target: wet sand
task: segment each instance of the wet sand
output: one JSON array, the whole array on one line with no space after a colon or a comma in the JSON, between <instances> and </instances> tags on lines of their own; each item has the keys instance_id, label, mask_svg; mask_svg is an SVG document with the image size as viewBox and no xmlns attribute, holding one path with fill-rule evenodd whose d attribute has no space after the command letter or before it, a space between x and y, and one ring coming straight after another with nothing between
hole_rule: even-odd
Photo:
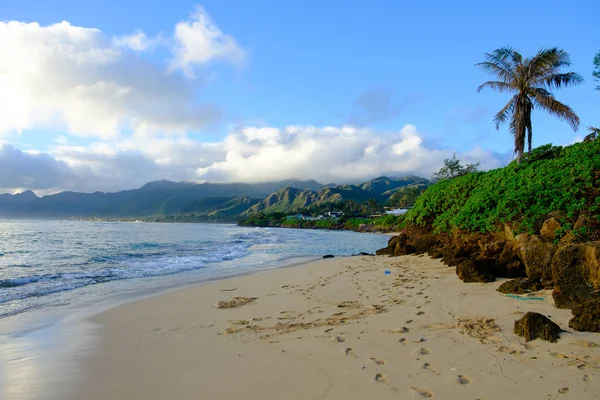
<instances>
[{"instance_id":1,"label":"wet sand","mask_svg":"<svg viewBox=\"0 0 600 400\"><path fill-rule=\"evenodd\" d=\"M565 332L557 344L537 340L527 343L513 333L513 322L529 310L543 313L569 332L570 311L555 309L549 292L543 291L534 295L545 300L519 300L502 295L494 290L502 283L482 284L464 284L455 276L454 269L423 256L407 256L394 258L365 256L331 259L309 264L208 283L123 305L94 317L101 336L97 350L85 362L70 399L228 399L423 399L600 399L600 334Z\"/></svg>"}]
</instances>

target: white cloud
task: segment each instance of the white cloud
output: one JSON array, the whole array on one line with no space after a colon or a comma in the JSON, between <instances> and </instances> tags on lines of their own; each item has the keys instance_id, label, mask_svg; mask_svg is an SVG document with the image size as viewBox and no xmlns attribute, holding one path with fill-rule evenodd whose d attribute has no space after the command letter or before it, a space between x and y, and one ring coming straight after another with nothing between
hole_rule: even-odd
<instances>
[{"instance_id":1,"label":"white cloud","mask_svg":"<svg viewBox=\"0 0 600 400\"><path fill-rule=\"evenodd\" d=\"M198 7L189 20L180 22L175 26L174 39L176 43L174 47L174 58L171 64L171 70L180 69L189 77L194 77L194 67L198 65L202 65L214 60L221 60L233 63L239 65L245 60L245 54L244 50L240 48L233 37L224 33L213 23L208 15L202 7Z\"/></svg>"},{"instance_id":2,"label":"white cloud","mask_svg":"<svg viewBox=\"0 0 600 400\"><path fill-rule=\"evenodd\" d=\"M196 91L201 80L190 83L182 74L169 73L164 66L170 62L151 62L138 53L146 51L158 43L167 44L160 38L151 39L141 30L129 35L111 38L98 29L74 26L65 21L45 26L35 23L9 21L0 23L0 137L6 137L30 129L62 130L69 134L110 140L132 131L146 136L158 133L182 133L203 128L220 118L220 111L214 104L198 103ZM222 34L203 11L197 11L192 21L179 23L175 29L174 65L191 74L193 66L216 59L232 60L244 54L232 37Z\"/></svg>"},{"instance_id":3,"label":"white cloud","mask_svg":"<svg viewBox=\"0 0 600 400\"><path fill-rule=\"evenodd\" d=\"M424 147L420 134L414 125L406 125L398 132L384 132L350 126L320 128L309 126L291 126L283 129L246 127L233 132L223 142L225 158L209 166L198 168L198 178L216 181L237 181L254 182L292 178L316 179L322 182L356 182L370 179L383 174L394 176L413 174L429 176L439 168L444 158L450 158L455 151L448 149L434 149ZM481 162L482 169L498 168L503 162L491 153L477 148L470 152L460 155L467 162Z\"/></svg>"},{"instance_id":4,"label":"white cloud","mask_svg":"<svg viewBox=\"0 0 600 400\"><path fill-rule=\"evenodd\" d=\"M51 160L61 167L48 168L44 179L13 178L13 187L37 189L48 191L72 190L81 191L113 191L138 187L150 181L159 179L224 182L264 182L291 178L314 179L323 182L349 183L365 181L381 175L398 176L412 174L428 177L439 168L445 158L451 158L455 151L451 149L438 149L425 146L421 135L414 125L407 125L397 132L385 132L349 126L337 127L292 126L284 128L264 127L244 127L235 129L221 141L210 143L192 140L186 137L166 137L149 141L134 135L119 141L94 143L87 146L73 146L66 143L60 143L51 148L50 154L34 155L48 164ZM481 169L497 168L508 161L508 157L478 148L465 152L457 152L457 156L465 163L481 162ZM7 154L0 153L0 167L11 164L2 163ZM31 154L22 153L23 157L35 157Z\"/></svg>"},{"instance_id":5,"label":"white cloud","mask_svg":"<svg viewBox=\"0 0 600 400\"><path fill-rule=\"evenodd\" d=\"M120 36L113 38L113 43L118 47L127 48L135 51L142 52L147 50L153 46L156 40L150 40L144 32L138 30L134 34L128 35Z\"/></svg>"}]
</instances>

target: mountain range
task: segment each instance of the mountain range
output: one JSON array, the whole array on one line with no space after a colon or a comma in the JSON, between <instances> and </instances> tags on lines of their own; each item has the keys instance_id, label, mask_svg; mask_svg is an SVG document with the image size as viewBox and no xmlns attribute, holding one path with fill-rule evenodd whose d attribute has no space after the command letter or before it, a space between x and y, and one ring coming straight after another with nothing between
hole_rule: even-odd
<instances>
[{"instance_id":1,"label":"mountain range","mask_svg":"<svg viewBox=\"0 0 600 400\"><path fill-rule=\"evenodd\" d=\"M362 202L372 198L383 203L401 188L418 185L428 185L429 181L423 178L410 176L396 179L382 177L357 185L323 185L313 180L288 180L276 182L251 184L239 183L202 183L174 182L165 180L151 182L138 189L110 193L98 192L91 193L65 192L39 197L32 191L27 191L17 194L0 194L0 218L110 218L163 216L170 215L193 215L210 220L234 220L238 217L260 211L267 212L279 211L292 212L310 205L352 200Z\"/></svg>"}]
</instances>

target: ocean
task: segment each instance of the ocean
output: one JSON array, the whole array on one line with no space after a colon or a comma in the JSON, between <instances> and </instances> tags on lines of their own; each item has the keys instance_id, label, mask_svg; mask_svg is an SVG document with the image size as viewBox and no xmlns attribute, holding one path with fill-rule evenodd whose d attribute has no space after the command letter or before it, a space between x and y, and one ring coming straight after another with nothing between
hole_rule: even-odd
<instances>
[{"instance_id":1,"label":"ocean","mask_svg":"<svg viewBox=\"0 0 600 400\"><path fill-rule=\"evenodd\" d=\"M363 252L373 253L377 249L385 246L388 238L384 235L336 231L238 227L231 224L188 224L55 221L0 221L0 398L37 399L61 398L61 393L57 392L69 375L77 372L76 360L93 347L94 329L86 320L88 316L122 303L188 285L316 260L325 255L346 256Z\"/></svg>"},{"instance_id":2,"label":"ocean","mask_svg":"<svg viewBox=\"0 0 600 400\"><path fill-rule=\"evenodd\" d=\"M0 221L0 320L20 314L48 310L85 308L136 294L147 294L161 289L243 274L321 257L326 254L345 256L362 252L372 252L385 246L387 238L383 235L336 231L241 227L225 224L179 224L59 221Z\"/></svg>"}]
</instances>

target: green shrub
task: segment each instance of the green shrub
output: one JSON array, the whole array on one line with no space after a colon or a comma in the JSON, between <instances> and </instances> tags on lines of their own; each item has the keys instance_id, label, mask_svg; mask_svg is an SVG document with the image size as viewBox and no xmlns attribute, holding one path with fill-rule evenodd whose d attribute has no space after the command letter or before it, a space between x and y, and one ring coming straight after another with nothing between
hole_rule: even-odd
<instances>
[{"instance_id":1,"label":"green shrub","mask_svg":"<svg viewBox=\"0 0 600 400\"><path fill-rule=\"evenodd\" d=\"M406 215L406 222L419 226L432 226L437 231L449 231L455 228L474 231L489 232L499 228L499 223L506 222L518 223L518 231L536 232L550 212L558 211L565 215L564 224L584 212L597 220L600 203L600 142L596 141L588 143L578 143L564 148L548 145L537 148L520 164L513 162L504 168L483 172L472 173L452 180L440 181L428 188L417 200L414 206Z\"/></svg>"}]
</instances>

